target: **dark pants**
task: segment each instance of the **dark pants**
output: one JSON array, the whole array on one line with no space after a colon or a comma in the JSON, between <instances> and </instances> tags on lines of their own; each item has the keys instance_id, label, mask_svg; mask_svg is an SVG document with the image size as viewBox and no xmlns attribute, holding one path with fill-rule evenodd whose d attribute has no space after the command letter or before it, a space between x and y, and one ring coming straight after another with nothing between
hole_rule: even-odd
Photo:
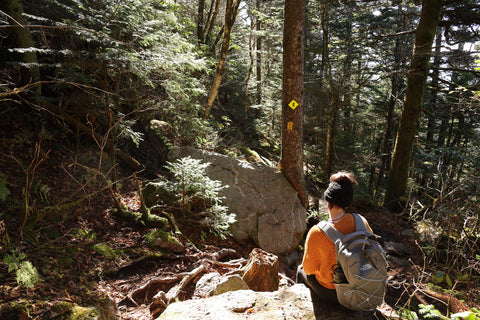
<instances>
[{"instance_id":1,"label":"dark pants","mask_svg":"<svg viewBox=\"0 0 480 320\"><path fill-rule=\"evenodd\" d=\"M315 275L306 275L304 270L300 265L297 270L296 277L296 282L305 284L312 292L315 296L315 297L324 302L333 302L339 305L335 289L330 289L326 288L322 285L316 280Z\"/></svg>"}]
</instances>

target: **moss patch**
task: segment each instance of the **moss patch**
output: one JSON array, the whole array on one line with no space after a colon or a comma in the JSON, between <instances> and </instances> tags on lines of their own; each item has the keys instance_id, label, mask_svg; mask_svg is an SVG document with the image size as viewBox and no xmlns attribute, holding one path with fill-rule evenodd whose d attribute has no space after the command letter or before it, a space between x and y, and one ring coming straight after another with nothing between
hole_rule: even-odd
<instances>
[{"instance_id":1,"label":"moss patch","mask_svg":"<svg viewBox=\"0 0 480 320\"><path fill-rule=\"evenodd\" d=\"M96 244L92 246L92 249L97 253L103 256L108 259L112 260L116 260L118 257L118 255L115 250L114 250L106 244L99 243L101 244Z\"/></svg>"},{"instance_id":2,"label":"moss patch","mask_svg":"<svg viewBox=\"0 0 480 320\"><path fill-rule=\"evenodd\" d=\"M169 232L164 231L159 229L155 229L147 234L145 238L145 245L150 248L154 250L165 249L175 252L183 252L184 248L181 242L173 235Z\"/></svg>"}]
</instances>

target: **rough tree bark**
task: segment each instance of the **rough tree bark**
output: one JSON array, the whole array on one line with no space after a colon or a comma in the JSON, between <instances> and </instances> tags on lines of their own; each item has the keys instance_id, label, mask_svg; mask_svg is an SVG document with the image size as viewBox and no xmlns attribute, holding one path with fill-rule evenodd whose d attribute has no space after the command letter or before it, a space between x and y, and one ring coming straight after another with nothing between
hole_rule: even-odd
<instances>
[{"instance_id":1,"label":"rough tree bark","mask_svg":"<svg viewBox=\"0 0 480 320\"><path fill-rule=\"evenodd\" d=\"M395 145L384 202L384 205L392 211L397 211L403 207L401 199L406 195L409 168L412 156L415 137L417 131L420 109L423 99L425 89L428 70L428 65L431 53L434 38L440 17L441 1L435 0L424 0L423 2L420 22L416 32L415 44L410 68L407 80L407 86L405 99L396 139Z\"/></svg>"},{"instance_id":2,"label":"rough tree bark","mask_svg":"<svg viewBox=\"0 0 480 320\"><path fill-rule=\"evenodd\" d=\"M262 38L260 35L261 29L262 31L262 26L261 22L259 18L257 18L256 25L257 36L256 43L256 99L256 104L259 105L262 103L262 47ZM262 4L263 0L257 0L256 5L257 12L261 12L262 8Z\"/></svg>"},{"instance_id":3,"label":"rough tree bark","mask_svg":"<svg viewBox=\"0 0 480 320\"><path fill-rule=\"evenodd\" d=\"M18 48L34 48L34 43L29 28L24 26L28 24L23 14L24 12L22 4L19 0L2 0L0 3L0 10L7 14L13 26L11 30L11 37L12 35L14 45ZM22 67L21 74L20 84L24 85L30 82L35 82L40 81L40 70L39 70L37 57L35 51L28 51L20 54L20 58L23 63L25 63L26 67ZM39 85L35 88L40 95L41 92L41 86Z\"/></svg>"},{"instance_id":4,"label":"rough tree bark","mask_svg":"<svg viewBox=\"0 0 480 320\"><path fill-rule=\"evenodd\" d=\"M285 2L285 15L283 41L283 82L282 105L282 151L280 168L292 185L297 191L300 199L305 207L308 205L308 198L305 186L303 168L303 117L304 63L305 11L306 5L305 0L290 0Z\"/></svg>"},{"instance_id":5,"label":"rough tree bark","mask_svg":"<svg viewBox=\"0 0 480 320\"><path fill-rule=\"evenodd\" d=\"M203 118L207 119L210 115L213 104L218 94L220 86L225 70L226 58L230 43L231 31L237 16L240 0L227 0L225 12L225 21L224 28L223 39L213 83L208 95L207 100L204 107Z\"/></svg>"}]
</instances>

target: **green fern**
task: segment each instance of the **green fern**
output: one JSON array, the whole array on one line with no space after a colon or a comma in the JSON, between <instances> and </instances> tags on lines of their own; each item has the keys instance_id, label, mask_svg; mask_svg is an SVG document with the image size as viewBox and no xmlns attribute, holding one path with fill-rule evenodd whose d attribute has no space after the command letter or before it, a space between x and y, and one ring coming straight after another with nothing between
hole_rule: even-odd
<instances>
[{"instance_id":1,"label":"green fern","mask_svg":"<svg viewBox=\"0 0 480 320\"><path fill-rule=\"evenodd\" d=\"M16 274L16 280L19 285L22 285L28 288L33 288L39 279L39 274L37 270L30 261L23 260L27 257L24 253L17 251L7 255L2 259L3 263L7 264L9 273L15 270Z\"/></svg>"},{"instance_id":2,"label":"green fern","mask_svg":"<svg viewBox=\"0 0 480 320\"><path fill-rule=\"evenodd\" d=\"M22 261L20 264L19 268L16 272L16 279L17 283L24 286L28 288L31 288L35 286L39 279L39 275L37 270L30 261Z\"/></svg>"}]
</instances>

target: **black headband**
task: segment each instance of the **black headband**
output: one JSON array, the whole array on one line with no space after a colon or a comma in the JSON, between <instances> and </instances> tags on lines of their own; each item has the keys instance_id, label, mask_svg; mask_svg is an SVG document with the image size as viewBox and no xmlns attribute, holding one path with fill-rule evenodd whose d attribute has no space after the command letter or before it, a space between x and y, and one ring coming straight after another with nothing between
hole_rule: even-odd
<instances>
[{"instance_id":1,"label":"black headband","mask_svg":"<svg viewBox=\"0 0 480 320\"><path fill-rule=\"evenodd\" d=\"M345 208L352 203L353 199L353 187L350 181L345 179L343 180L335 181L331 182L325 192L324 191L325 200L342 208Z\"/></svg>"}]
</instances>

